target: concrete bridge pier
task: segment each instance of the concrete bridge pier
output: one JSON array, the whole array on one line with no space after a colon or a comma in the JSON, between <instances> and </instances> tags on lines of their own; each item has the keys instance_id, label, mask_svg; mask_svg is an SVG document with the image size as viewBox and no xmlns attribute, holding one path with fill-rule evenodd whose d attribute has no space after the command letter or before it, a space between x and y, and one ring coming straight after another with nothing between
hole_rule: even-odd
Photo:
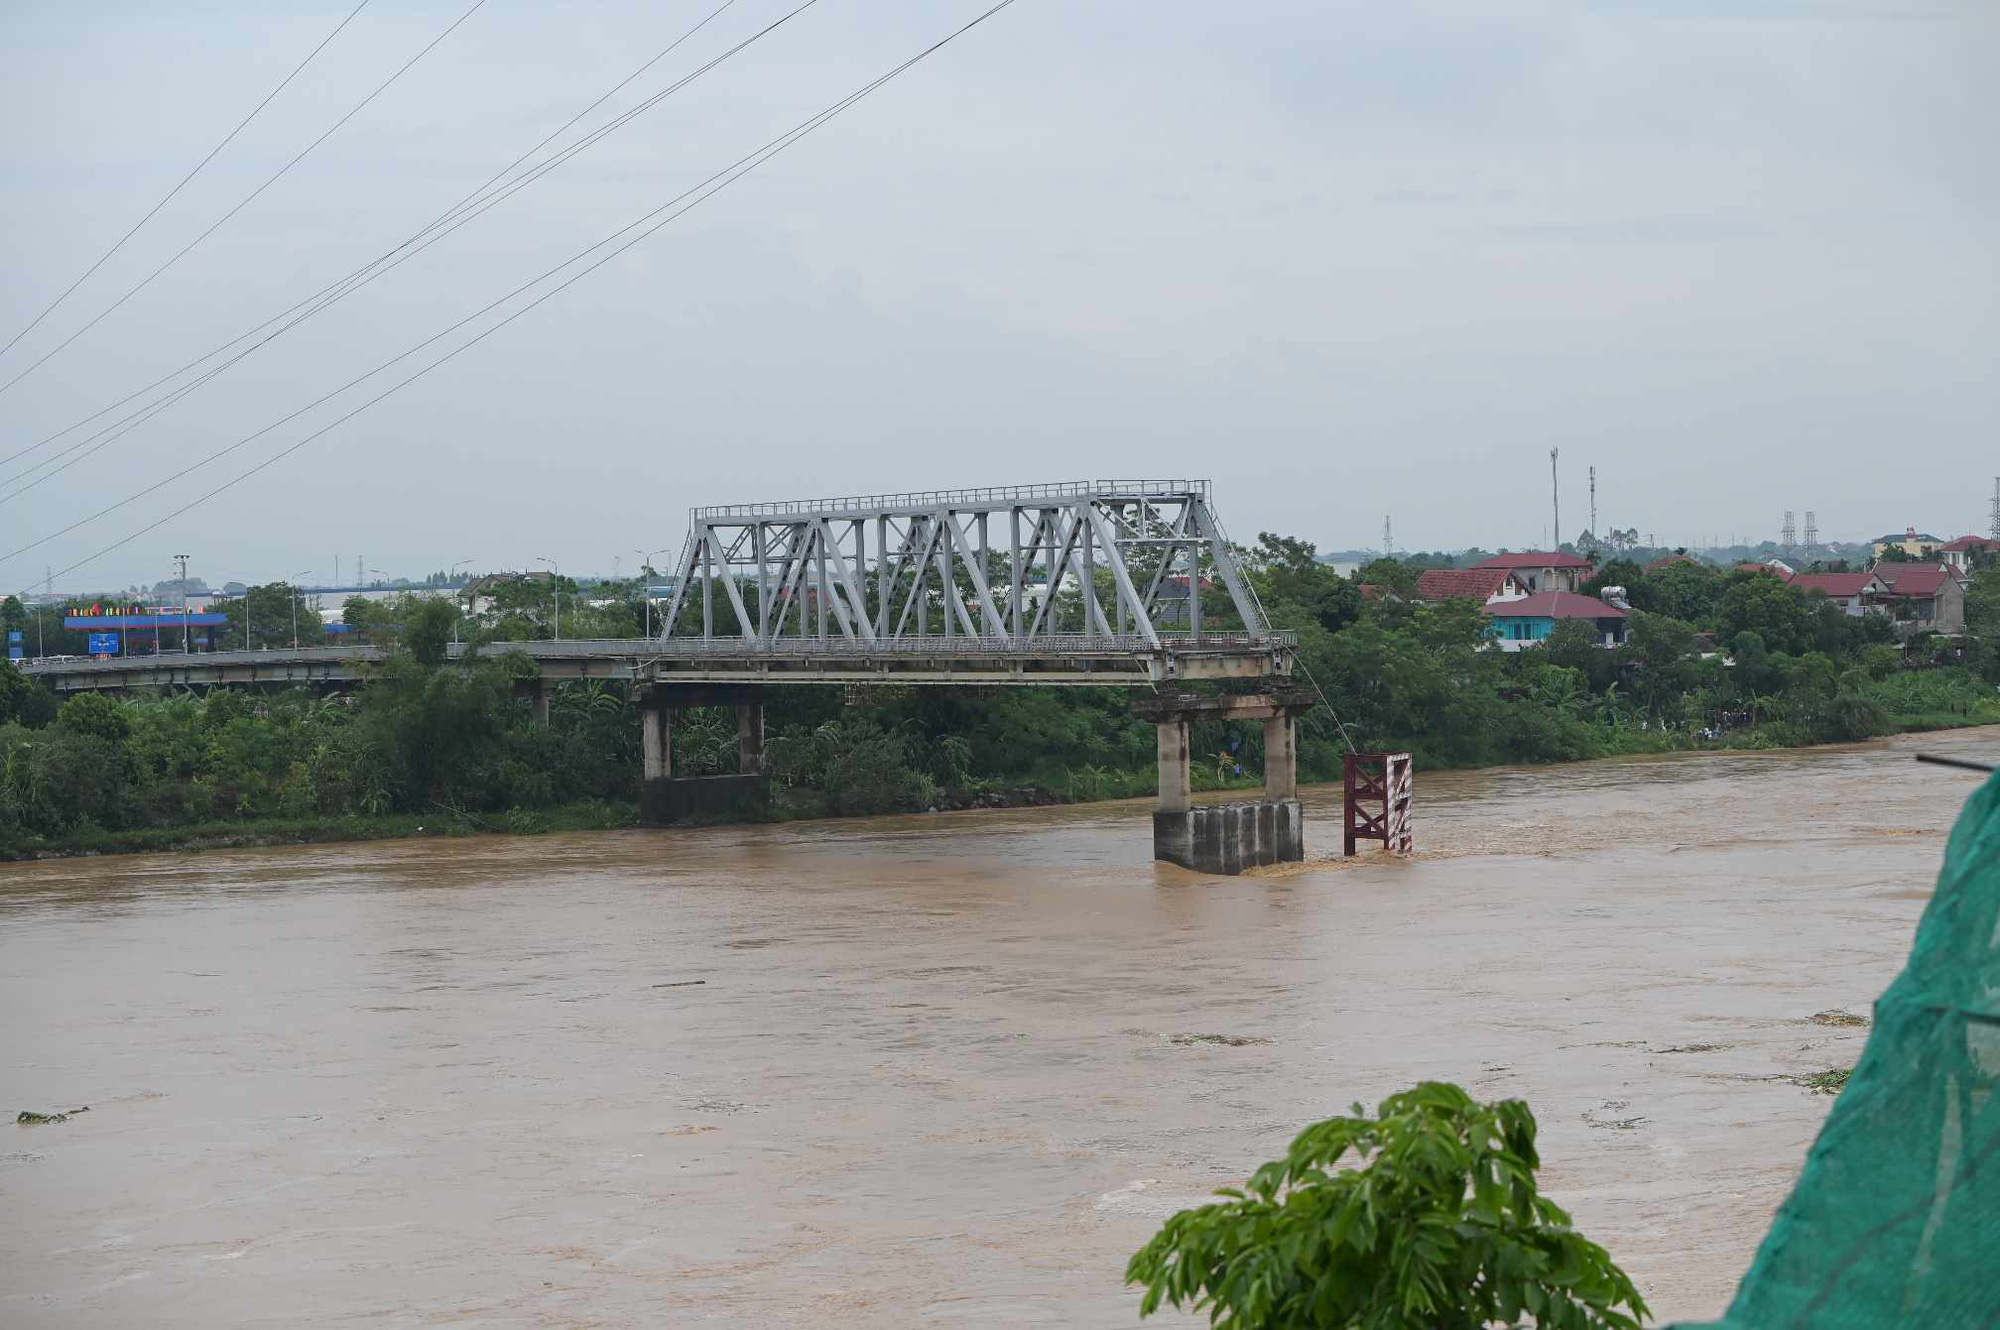
<instances>
[{"instance_id":1,"label":"concrete bridge pier","mask_svg":"<svg viewBox=\"0 0 2000 1330\"><path fill-rule=\"evenodd\" d=\"M640 822L647 825L664 825L691 820L740 821L760 819L768 808L768 783L763 773L764 709L761 687L753 685L691 683L643 685L635 691L634 702L640 708L644 773L640 801ZM731 706L737 716L738 774L700 777L676 777L672 771L672 716L689 708Z\"/></svg>"},{"instance_id":2,"label":"concrete bridge pier","mask_svg":"<svg viewBox=\"0 0 2000 1330\"><path fill-rule=\"evenodd\" d=\"M643 762L644 779L648 781L667 778L671 772L671 730L668 724L666 711L659 705L641 703Z\"/></svg>"},{"instance_id":3,"label":"concrete bridge pier","mask_svg":"<svg viewBox=\"0 0 2000 1330\"><path fill-rule=\"evenodd\" d=\"M1298 689L1254 694L1208 697L1165 693L1139 701L1136 711L1156 724L1159 780L1158 804L1154 816L1154 858L1204 872L1233 875L1249 867L1303 859L1303 816L1297 795L1296 719L1313 705L1313 696ZM1263 719L1266 757L1264 798L1259 801L1195 805L1192 801L1190 726L1199 719Z\"/></svg>"},{"instance_id":4,"label":"concrete bridge pier","mask_svg":"<svg viewBox=\"0 0 2000 1330\"><path fill-rule=\"evenodd\" d=\"M737 704L739 775L762 777L764 770L764 710L761 698L753 694L750 699Z\"/></svg>"},{"instance_id":5,"label":"concrete bridge pier","mask_svg":"<svg viewBox=\"0 0 2000 1330\"><path fill-rule=\"evenodd\" d=\"M551 724L551 697L555 684L539 677L527 678L517 678L513 683L513 696L518 699L526 699L530 704L534 723L544 726Z\"/></svg>"}]
</instances>

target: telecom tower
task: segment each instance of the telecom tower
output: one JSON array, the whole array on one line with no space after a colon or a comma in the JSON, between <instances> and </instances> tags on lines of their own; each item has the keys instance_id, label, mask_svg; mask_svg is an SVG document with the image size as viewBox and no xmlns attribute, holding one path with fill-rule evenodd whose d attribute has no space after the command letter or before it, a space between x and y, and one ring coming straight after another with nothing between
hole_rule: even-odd
<instances>
[{"instance_id":1,"label":"telecom tower","mask_svg":"<svg viewBox=\"0 0 2000 1330\"><path fill-rule=\"evenodd\" d=\"M1992 514L1990 528L1990 534L1994 540L2000 540L2000 476L1995 476L1995 490L1992 502Z\"/></svg>"},{"instance_id":2,"label":"telecom tower","mask_svg":"<svg viewBox=\"0 0 2000 1330\"><path fill-rule=\"evenodd\" d=\"M1808 510L1805 516L1804 539L1807 555L1811 555L1818 545L1818 531L1815 511Z\"/></svg>"},{"instance_id":3,"label":"telecom tower","mask_svg":"<svg viewBox=\"0 0 2000 1330\"><path fill-rule=\"evenodd\" d=\"M1596 484L1595 469L1593 464L1589 469L1590 525L1589 529L1595 539L1599 537L1597 511L1595 498L1596 492Z\"/></svg>"},{"instance_id":4,"label":"telecom tower","mask_svg":"<svg viewBox=\"0 0 2000 1330\"><path fill-rule=\"evenodd\" d=\"M1390 517L1385 515L1383 527L1383 558L1394 558L1394 551Z\"/></svg>"},{"instance_id":5,"label":"telecom tower","mask_svg":"<svg viewBox=\"0 0 2000 1330\"><path fill-rule=\"evenodd\" d=\"M1782 549L1789 552L1795 548L1797 533L1794 515L1790 509L1784 512L1780 543Z\"/></svg>"}]
</instances>

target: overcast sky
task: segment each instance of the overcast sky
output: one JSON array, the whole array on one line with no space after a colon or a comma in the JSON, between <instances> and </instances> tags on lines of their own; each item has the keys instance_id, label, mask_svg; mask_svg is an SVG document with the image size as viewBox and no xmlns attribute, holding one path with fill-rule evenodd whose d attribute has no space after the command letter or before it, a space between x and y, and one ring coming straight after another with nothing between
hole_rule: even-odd
<instances>
[{"instance_id":1,"label":"overcast sky","mask_svg":"<svg viewBox=\"0 0 2000 1330\"><path fill-rule=\"evenodd\" d=\"M1564 535L1587 521L1586 466L1598 468L1600 523L1671 541L1776 534L1784 509L1816 511L1822 537L1854 539L1913 524L1944 536L1984 529L1999 457L2000 10L1986 0L1331 3L1327 0L1022 0L752 175L424 378L183 516L56 580L59 589L156 581L178 552L211 581L329 575L334 556L412 577L451 564L603 571L680 540L691 505L1115 476L1208 476L1234 535L1276 528L1332 548L1379 543L1385 514L1402 548L1537 545L1549 526L1548 448L1562 448ZM28 447L287 308L414 234L722 2L490 0L398 82L156 282L0 397L0 458ZM794 20L457 232L0 510L0 554L42 538L289 414L649 211L962 24L991 0L820 0ZM0 28L0 341L12 336L108 248L330 31L354 0L6 0ZM0 362L9 380L207 227L462 13L471 0L374 0L184 191ZM0 586L20 587L93 555L288 447L485 325L480 323L145 499L0 563ZM597 126L766 24L798 0L741 0L571 133ZM0 468L0 483L117 420L130 406Z\"/></svg>"}]
</instances>

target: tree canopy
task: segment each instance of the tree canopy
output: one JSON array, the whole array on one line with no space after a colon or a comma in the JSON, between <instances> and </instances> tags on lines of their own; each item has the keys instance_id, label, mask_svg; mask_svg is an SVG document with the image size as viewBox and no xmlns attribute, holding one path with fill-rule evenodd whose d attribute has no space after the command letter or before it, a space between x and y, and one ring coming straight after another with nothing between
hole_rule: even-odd
<instances>
[{"instance_id":1,"label":"tree canopy","mask_svg":"<svg viewBox=\"0 0 2000 1330\"><path fill-rule=\"evenodd\" d=\"M1127 1266L1126 1282L1143 1285L1142 1318L1166 1304L1208 1314L1212 1324L1232 1330L1470 1330L1532 1318L1535 1324L1586 1330L1634 1330L1649 1311L1632 1282L1601 1247L1573 1231L1569 1214L1537 1191L1537 1126L1531 1110L1520 1099L1480 1105L1455 1084L1428 1082L1384 1100L1372 1116L1362 1107L1304 1128L1282 1158L1257 1168L1243 1187L1221 1190L1224 1201L1175 1214Z\"/></svg>"}]
</instances>

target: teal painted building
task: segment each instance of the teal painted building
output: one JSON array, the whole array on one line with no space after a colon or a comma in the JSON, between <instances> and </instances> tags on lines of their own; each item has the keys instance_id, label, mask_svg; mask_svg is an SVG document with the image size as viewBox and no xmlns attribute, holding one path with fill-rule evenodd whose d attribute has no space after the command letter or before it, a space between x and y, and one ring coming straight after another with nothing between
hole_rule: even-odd
<instances>
[{"instance_id":1,"label":"teal painted building","mask_svg":"<svg viewBox=\"0 0 2000 1330\"><path fill-rule=\"evenodd\" d=\"M1549 638L1558 622L1581 619L1591 624L1599 645L1608 648L1624 643L1627 612L1594 597L1563 591L1546 591L1516 599L1491 601L1482 608L1493 620L1491 636L1496 646L1503 651L1517 651Z\"/></svg>"}]
</instances>

